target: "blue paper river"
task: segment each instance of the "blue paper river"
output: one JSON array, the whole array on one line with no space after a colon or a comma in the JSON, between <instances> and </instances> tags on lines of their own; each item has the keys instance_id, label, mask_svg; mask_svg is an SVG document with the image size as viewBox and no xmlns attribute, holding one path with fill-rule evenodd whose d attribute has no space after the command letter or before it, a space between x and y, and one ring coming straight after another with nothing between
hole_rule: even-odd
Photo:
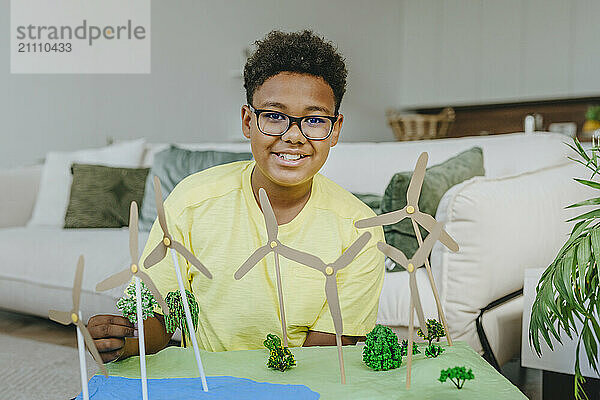
<instances>
[{"instance_id":1,"label":"blue paper river","mask_svg":"<svg viewBox=\"0 0 600 400\"><path fill-rule=\"evenodd\" d=\"M202 389L201 378L148 379L148 391L149 399L155 400L219 399L236 399L240 400L271 399L310 400L317 399L321 396L304 385L275 384L269 383L260 383L249 379L226 376L219 376L215 377L207 377L209 391L205 393ZM133 400L142 398L141 389L141 379L135 379L111 376L107 377L96 375L88 383L90 399L97 400L113 400L122 399ZM82 399L82 394L78 394L77 400Z\"/></svg>"}]
</instances>

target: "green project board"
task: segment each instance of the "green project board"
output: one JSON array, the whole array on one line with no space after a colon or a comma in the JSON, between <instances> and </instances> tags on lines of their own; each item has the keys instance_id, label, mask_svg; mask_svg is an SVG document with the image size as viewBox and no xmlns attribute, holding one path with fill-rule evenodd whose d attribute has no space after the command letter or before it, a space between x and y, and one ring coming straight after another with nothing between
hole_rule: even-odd
<instances>
[{"instance_id":1,"label":"green project board","mask_svg":"<svg viewBox=\"0 0 600 400\"><path fill-rule=\"evenodd\" d=\"M343 350L347 381L345 385L341 385L336 347L291 348L297 362L297 366L285 372L270 370L266 366L269 353L267 349L245 351L215 352L200 352L207 377L224 376L250 379L257 382L303 385L320 394L320 399L429 399L433 400L470 399L527 399L522 393L483 359L464 342L457 342L451 347L444 345L446 351L437 358L429 359L420 354L413 357L411 389L406 390L406 356L400 368L388 371L372 371L362 361L362 346L345 346ZM192 348L169 347L154 355L147 356L147 368L148 378L192 378L199 377ZM450 382L442 383L437 380L441 370L455 366L465 366L473 370L476 379L467 382L460 391ZM130 378L139 378L139 357L133 357L123 361L106 364L110 376ZM425 349L420 345L421 353Z\"/></svg>"}]
</instances>

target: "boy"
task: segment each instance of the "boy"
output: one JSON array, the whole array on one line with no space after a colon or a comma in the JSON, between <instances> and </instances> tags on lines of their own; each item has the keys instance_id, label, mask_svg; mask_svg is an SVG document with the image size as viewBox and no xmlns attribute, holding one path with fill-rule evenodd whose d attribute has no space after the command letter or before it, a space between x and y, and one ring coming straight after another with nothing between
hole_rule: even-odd
<instances>
[{"instance_id":1,"label":"boy","mask_svg":"<svg viewBox=\"0 0 600 400\"><path fill-rule=\"evenodd\" d=\"M257 43L257 50L247 61L244 72L247 103L241 110L242 129L244 136L250 139L254 160L237 162L215 167L189 176L177 185L164 203L171 235L186 246L213 273L210 281L180 256L179 260L187 289L194 293L200 307L197 334L199 346L208 351L259 349L268 333L281 334L273 254L266 256L241 280L234 280L234 273L254 250L266 243L266 231L257 193L261 187L266 190L279 226L279 240L290 247L316 255L326 262L333 262L365 231L354 228L355 221L375 215L370 209L348 192L318 173L338 140L344 117L338 112L345 87L347 73L343 59L331 45L309 31L290 33L274 31ZM335 345L335 332L324 292L324 276L319 272L280 257L289 346ZM384 271L384 257L376 248L376 242L384 240L382 227L371 228L372 238L350 265L337 273L339 297L344 324L343 344L354 344L374 327ZM134 328L126 318L98 314L90 319L88 328L105 363L138 354L137 339L130 338ZM178 287L171 258L168 254L163 260L146 271L164 296ZM145 321L147 353L154 353L164 348L172 336L166 331L162 314ZM155 221L139 265L163 237L159 224Z\"/></svg>"}]
</instances>

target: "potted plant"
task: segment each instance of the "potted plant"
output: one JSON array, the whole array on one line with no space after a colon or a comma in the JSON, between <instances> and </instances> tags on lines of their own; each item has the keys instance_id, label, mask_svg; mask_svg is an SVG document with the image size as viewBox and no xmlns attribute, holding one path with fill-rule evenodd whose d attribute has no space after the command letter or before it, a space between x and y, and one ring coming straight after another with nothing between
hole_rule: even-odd
<instances>
[{"instance_id":1,"label":"potted plant","mask_svg":"<svg viewBox=\"0 0 600 400\"><path fill-rule=\"evenodd\" d=\"M589 106L585 115L586 120L583 126L582 131L585 133L593 132L595 130L600 129L600 105Z\"/></svg>"},{"instance_id":2,"label":"potted plant","mask_svg":"<svg viewBox=\"0 0 600 400\"><path fill-rule=\"evenodd\" d=\"M570 208L590 205L594 208L568 221L577 221L568 239L558 253L555 259L544 272L536 288L536 297L532 309L529 331L529 340L538 355L541 355L540 335L550 348L553 349L552 337L561 344L560 332L563 331L570 339L577 338L577 347L575 357L575 399L588 398L581 385L585 382L580 370L579 349L583 345L590 365L594 371L598 372L598 353L600 337L600 323L598 319L600 304L600 196L568 206ZM568 145L579 155L580 159L568 158L583 165L591 171L590 179L575 179L578 183L600 190L600 184L596 176L600 171L600 163L598 157L600 149L596 146L587 153L576 138L573 145Z\"/></svg>"}]
</instances>

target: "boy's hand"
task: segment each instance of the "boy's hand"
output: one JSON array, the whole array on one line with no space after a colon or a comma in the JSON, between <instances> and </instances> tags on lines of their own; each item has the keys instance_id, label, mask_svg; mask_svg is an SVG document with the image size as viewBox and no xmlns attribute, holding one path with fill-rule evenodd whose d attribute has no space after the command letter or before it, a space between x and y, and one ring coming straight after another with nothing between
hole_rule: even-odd
<instances>
[{"instance_id":1,"label":"boy's hand","mask_svg":"<svg viewBox=\"0 0 600 400\"><path fill-rule=\"evenodd\" d=\"M130 356L125 354L126 337L132 337L134 333L134 325L127 319L123 317L114 315L95 315L89 319L87 328L95 344L102 359L106 363L115 360L123 356Z\"/></svg>"}]
</instances>

